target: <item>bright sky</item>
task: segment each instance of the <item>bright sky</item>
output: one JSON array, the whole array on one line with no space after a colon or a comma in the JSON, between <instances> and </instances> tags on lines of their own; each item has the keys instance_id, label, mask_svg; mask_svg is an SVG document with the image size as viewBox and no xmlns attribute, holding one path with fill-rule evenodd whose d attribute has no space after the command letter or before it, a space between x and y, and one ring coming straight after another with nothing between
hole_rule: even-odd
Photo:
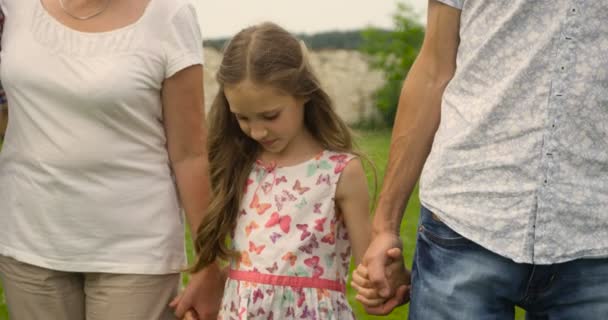
<instances>
[{"instance_id":1,"label":"bright sky","mask_svg":"<svg viewBox=\"0 0 608 320\"><path fill-rule=\"evenodd\" d=\"M371 25L379 27L392 27L391 15L395 10L399 1L409 4L420 16L423 22L426 12L427 0L294 0L192 0L197 7L199 18L204 38L229 37L249 25L268 20L275 22L292 32L299 33L312 33L336 30L350 30L362 28Z\"/></svg>"}]
</instances>

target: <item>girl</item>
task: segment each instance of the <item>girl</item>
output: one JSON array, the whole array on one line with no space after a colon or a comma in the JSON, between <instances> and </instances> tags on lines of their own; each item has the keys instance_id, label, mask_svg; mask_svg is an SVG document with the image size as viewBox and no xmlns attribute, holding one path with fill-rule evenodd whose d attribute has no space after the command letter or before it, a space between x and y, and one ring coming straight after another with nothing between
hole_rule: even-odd
<instances>
[{"instance_id":1,"label":"girl","mask_svg":"<svg viewBox=\"0 0 608 320\"><path fill-rule=\"evenodd\" d=\"M360 161L353 149L353 141L348 128L332 109L330 98L321 87L307 60L305 46L281 27L269 22L241 30L226 47L217 78L221 87L210 110L209 157L213 199L195 241L199 256L194 270L199 270L214 263L220 257L230 260L219 319L354 319L353 313L344 294L352 250L357 264L370 239L369 198L365 175ZM229 234L231 238L230 246L225 240Z\"/></svg>"}]
</instances>

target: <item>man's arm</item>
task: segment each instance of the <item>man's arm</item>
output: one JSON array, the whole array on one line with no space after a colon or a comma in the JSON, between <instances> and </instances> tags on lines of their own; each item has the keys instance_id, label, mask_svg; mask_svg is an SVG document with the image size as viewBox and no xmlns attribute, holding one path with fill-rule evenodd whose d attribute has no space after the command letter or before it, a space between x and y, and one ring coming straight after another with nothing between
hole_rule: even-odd
<instances>
[{"instance_id":1,"label":"man's arm","mask_svg":"<svg viewBox=\"0 0 608 320\"><path fill-rule=\"evenodd\" d=\"M362 265L367 267L367 273L362 276L352 276L356 287L366 288L368 283L356 283L358 279L369 278L371 284L380 296L388 299L379 305L377 296L368 296L360 290L358 298L365 306L369 314L388 314L397 305L405 302L407 298L395 296L395 284L409 283L409 272L393 273L393 278L400 277L408 279L386 279L386 268L395 264L403 264L402 257L395 258L393 252L402 246L399 233L405 207L418 179L431 148L434 136L439 124L441 101L444 89L453 76L456 68L456 56L459 44L460 10L451 7L434 0L429 0L427 26L421 50L410 70L403 85L392 135L388 163L373 223L373 236L372 241L364 256ZM406 295L406 290L399 288L400 295Z\"/></svg>"},{"instance_id":2,"label":"man's arm","mask_svg":"<svg viewBox=\"0 0 608 320\"><path fill-rule=\"evenodd\" d=\"M420 175L422 168L431 148L434 136L440 120L440 108L443 91L454 74L456 66L456 55L459 43L459 31L460 11L434 0L429 1L427 26L422 47L403 85L392 135L388 163L381 191L374 221L374 233L392 232L398 235L404 210L410 196Z\"/></svg>"}]
</instances>

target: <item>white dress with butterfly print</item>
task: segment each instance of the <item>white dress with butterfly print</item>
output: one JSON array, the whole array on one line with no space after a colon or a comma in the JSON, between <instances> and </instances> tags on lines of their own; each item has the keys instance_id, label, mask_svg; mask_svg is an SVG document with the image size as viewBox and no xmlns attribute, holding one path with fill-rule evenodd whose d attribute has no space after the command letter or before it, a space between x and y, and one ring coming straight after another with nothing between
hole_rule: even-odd
<instances>
[{"instance_id":1,"label":"white dress with butterfly print","mask_svg":"<svg viewBox=\"0 0 608 320\"><path fill-rule=\"evenodd\" d=\"M225 288L219 319L355 319L344 292L348 275L351 252L350 243L343 220L335 213L335 195L337 183L345 166L355 156L348 154L324 151L312 159L296 165L283 167L255 164L247 182L232 242L235 250L240 253L240 257L231 262L231 270Z\"/></svg>"}]
</instances>

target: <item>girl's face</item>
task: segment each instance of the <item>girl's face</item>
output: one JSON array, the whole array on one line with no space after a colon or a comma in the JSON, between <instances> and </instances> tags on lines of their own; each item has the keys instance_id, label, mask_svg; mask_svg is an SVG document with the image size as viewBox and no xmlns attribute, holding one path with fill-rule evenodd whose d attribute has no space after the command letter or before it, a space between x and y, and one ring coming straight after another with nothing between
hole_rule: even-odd
<instances>
[{"instance_id":1,"label":"girl's face","mask_svg":"<svg viewBox=\"0 0 608 320\"><path fill-rule=\"evenodd\" d=\"M261 145L266 151L279 154L289 150L293 145L297 145L297 140L303 137L305 132L304 119L304 109L305 99L299 99L275 88L267 85L258 85L246 80L232 86L225 86L224 92L230 106L230 110L236 118L242 131Z\"/></svg>"}]
</instances>

